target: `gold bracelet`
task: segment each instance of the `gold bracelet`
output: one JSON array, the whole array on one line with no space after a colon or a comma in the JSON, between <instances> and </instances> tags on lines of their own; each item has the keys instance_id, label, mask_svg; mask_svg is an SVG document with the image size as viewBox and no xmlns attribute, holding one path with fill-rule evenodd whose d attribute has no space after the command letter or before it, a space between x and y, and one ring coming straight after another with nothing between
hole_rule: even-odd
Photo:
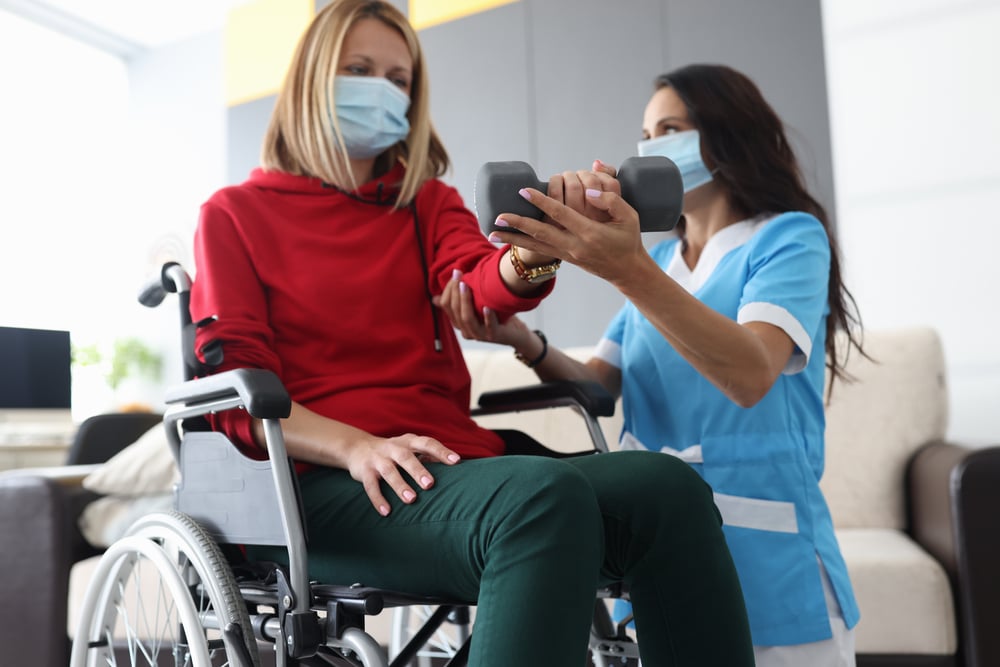
<instances>
[{"instance_id":1,"label":"gold bracelet","mask_svg":"<svg viewBox=\"0 0 1000 667\"><path fill-rule=\"evenodd\" d=\"M551 263L536 267L528 268L520 258L517 246L511 245L508 253L513 267L517 276L528 283L535 284L543 282L555 277L555 274L561 264L561 259L554 259Z\"/></svg>"}]
</instances>

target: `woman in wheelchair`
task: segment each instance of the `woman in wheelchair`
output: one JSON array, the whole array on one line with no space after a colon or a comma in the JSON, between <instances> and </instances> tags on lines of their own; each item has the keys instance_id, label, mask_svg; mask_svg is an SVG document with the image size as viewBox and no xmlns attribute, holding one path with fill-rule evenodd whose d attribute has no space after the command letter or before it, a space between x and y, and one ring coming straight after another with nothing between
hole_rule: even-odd
<instances>
[{"instance_id":1,"label":"woman in wheelchair","mask_svg":"<svg viewBox=\"0 0 1000 667\"><path fill-rule=\"evenodd\" d=\"M584 665L597 587L618 581L627 583L643 640L639 649L645 665L751 665L753 660L742 594L709 487L682 461L647 452L624 452L561 459L507 454L501 436L479 427L469 416L470 379L454 329L432 301L459 271L477 305L505 316L532 308L551 291L554 281L530 282L519 277L507 247L498 248L485 239L456 191L439 180L450 162L429 118L427 71L415 31L390 3L367 0L335 0L319 12L300 41L263 142L262 163L243 184L219 190L203 205L196 233L191 308L194 319L215 318L198 336L224 342L224 361L218 369L263 368L278 374L293 400L291 415L281 423L286 445L298 471L309 539L309 576L321 581L349 582L478 604L470 665ZM252 456L261 458L262 429L243 411L216 414L213 423ZM523 250L518 261L531 268L553 263L551 255ZM258 548L255 554L280 560L282 553Z\"/></svg>"}]
</instances>

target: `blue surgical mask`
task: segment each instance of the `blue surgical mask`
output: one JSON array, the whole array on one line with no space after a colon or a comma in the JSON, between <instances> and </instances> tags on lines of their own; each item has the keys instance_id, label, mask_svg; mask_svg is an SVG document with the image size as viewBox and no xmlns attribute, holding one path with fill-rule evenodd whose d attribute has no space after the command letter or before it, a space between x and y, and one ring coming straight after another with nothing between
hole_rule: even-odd
<instances>
[{"instance_id":1,"label":"blue surgical mask","mask_svg":"<svg viewBox=\"0 0 1000 667\"><path fill-rule=\"evenodd\" d=\"M684 193L688 192L711 181L713 176L702 160L700 146L700 138L698 130L687 130L663 135L638 142L638 156L658 155L666 157L675 163L681 173Z\"/></svg>"},{"instance_id":2,"label":"blue surgical mask","mask_svg":"<svg viewBox=\"0 0 1000 667\"><path fill-rule=\"evenodd\" d=\"M410 98L405 92L384 77L364 76L335 76L333 96L337 119L344 142L344 150L350 158L361 159L373 158L398 142L406 138L410 128L406 114L410 105Z\"/></svg>"}]
</instances>

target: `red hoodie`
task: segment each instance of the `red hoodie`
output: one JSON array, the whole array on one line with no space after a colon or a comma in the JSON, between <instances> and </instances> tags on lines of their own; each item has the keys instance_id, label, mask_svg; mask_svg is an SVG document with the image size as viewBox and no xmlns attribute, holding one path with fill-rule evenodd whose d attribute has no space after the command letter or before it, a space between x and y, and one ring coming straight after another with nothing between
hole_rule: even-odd
<instances>
[{"instance_id":1,"label":"red hoodie","mask_svg":"<svg viewBox=\"0 0 1000 667\"><path fill-rule=\"evenodd\" d=\"M192 288L191 311L195 321L215 315L219 320L199 331L199 348L208 338L223 340L224 364L218 369L265 368L277 373L294 400L316 412L383 437L412 433L434 437L467 459L501 454L504 446L496 435L477 426L469 416L470 379L455 333L446 315L430 303L430 295L440 293L456 268L462 271L480 309L487 305L503 316L533 308L552 287L551 281L542 295L527 300L511 293L500 279L498 264L504 253L484 238L472 213L466 208L456 190L435 179L423 185L413 205L396 210L392 207L404 169L400 166L350 194L311 178L255 169L245 183L220 190L203 205L195 238L196 275ZM242 411L229 411L215 421L253 457L263 455L252 443L250 418ZM441 351L435 351L435 338L441 339Z\"/></svg>"}]
</instances>

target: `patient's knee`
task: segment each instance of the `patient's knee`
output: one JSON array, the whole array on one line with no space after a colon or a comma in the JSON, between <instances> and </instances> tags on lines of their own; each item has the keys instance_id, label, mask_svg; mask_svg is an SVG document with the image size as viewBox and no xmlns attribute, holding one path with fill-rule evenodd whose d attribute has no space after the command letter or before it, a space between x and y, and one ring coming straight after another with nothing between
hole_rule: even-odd
<instances>
[{"instance_id":1,"label":"patient's knee","mask_svg":"<svg viewBox=\"0 0 1000 667\"><path fill-rule=\"evenodd\" d=\"M503 498L498 498L497 502L510 507L500 508L500 516L506 530L530 534L534 540L556 541L572 548L593 549L602 542L601 511L593 488L580 471L560 460L535 457L518 457L518 467L502 491Z\"/></svg>"},{"instance_id":2,"label":"patient's knee","mask_svg":"<svg viewBox=\"0 0 1000 667\"><path fill-rule=\"evenodd\" d=\"M580 463L597 489L604 512L647 526L690 521L718 524L711 488L689 464L675 457L660 453L643 451L625 451L591 457Z\"/></svg>"}]
</instances>

